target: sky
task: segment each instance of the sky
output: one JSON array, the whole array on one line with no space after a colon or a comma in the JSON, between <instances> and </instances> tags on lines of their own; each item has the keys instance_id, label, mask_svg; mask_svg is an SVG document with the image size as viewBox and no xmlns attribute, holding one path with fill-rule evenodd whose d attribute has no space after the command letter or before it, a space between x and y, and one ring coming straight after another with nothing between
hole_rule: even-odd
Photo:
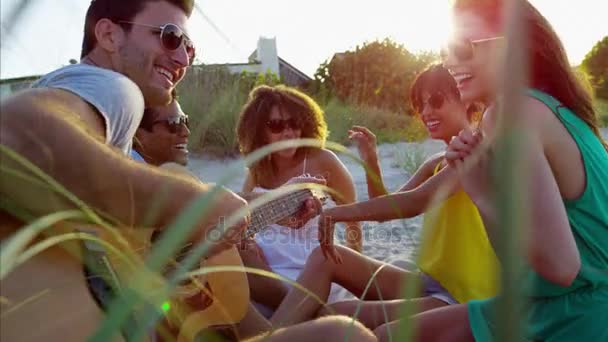
<instances>
[{"instance_id":1,"label":"sky","mask_svg":"<svg viewBox=\"0 0 608 342\"><path fill-rule=\"evenodd\" d=\"M192 16L189 29L200 59L203 63L222 63L245 62L254 49L260 36L276 38L279 56L311 77L320 63L332 57L334 53L352 49L366 41L389 37L405 46L409 51L437 50L445 40L449 31L449 11L448 0L319 0L296 1L289 0L195 0L204 14L196 12ZM0 79L42 74L67 64L70 59L79 57L85 13L90 0L28 0L31 4L10 31L6 27L14 7L25 0L0 0L2 35L0 43ZM608 0L530 0L551 22L564 44L572 64L578 65L595 43L608 33Z\"/></svg>"}]
</instances>

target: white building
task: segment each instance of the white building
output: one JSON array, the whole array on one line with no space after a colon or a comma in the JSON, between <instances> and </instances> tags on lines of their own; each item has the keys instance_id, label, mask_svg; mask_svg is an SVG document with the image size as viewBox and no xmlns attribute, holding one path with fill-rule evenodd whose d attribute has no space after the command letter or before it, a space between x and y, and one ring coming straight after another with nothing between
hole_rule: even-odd
<instances>
[{"instance_id":1,"label":"white building","mask_svg":"<svg viewBox=\"0 0 608 342\"><path fill-rule=\"evenodd\" d=\"M293 86L304 86L313 79L278 56L276 38L268 38L260 37L257 44L257 48L250 55L247 63L239 63L217 64L215 65L222 65L227 67L229 71L236 74L245 71L253 73L265 73L270 72L280 77L286 85Z\"/></svg>"},{"instance_id":2,"label":"white building","mask_svg":"<svg viewBox=\"0 0 608 342\"><path fill-rule=\"evenodd\" d=\"M245 71L253 73L265 73L270 72L279 76L286 85L298 87L306 86L313 79L278 56L276 38L266 38L260 37L258 41L256 50L250 55L248 63L239 63L217 64L227 67L229 71L236 74ZM40 77L38 76L29 76L16 78L0 80L0 100L19 90L29 87L35 81ZM206 67L204 66L192 66L195 67Z\"/></svg>"}]
</instances>

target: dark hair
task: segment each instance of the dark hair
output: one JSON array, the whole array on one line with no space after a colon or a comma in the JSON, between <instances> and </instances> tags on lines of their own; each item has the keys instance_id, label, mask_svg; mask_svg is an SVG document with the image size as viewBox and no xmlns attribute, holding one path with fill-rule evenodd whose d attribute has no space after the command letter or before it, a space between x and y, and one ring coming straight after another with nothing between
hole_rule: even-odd
<instances>
[{"instance_id":1,"label":"dark hair","mask_svg":"<svg viewBox=\"0 0 608 342\"><path fill-rule=\"evenodd\" d=\"M532 5L526 0L522 0L522 15L528 37L529 85L554 97L571 110L587 124L608 150L608 146L599 133L598 119L593 106L591 94L581 84L569 62L564 48L558 36L546 18ZM501 0L456 0L453 6L455 13L470 11L482 18L488 26L498 31L503 29L503 11L505 2Z\"/></svg>"},{"instance_id":2,"label":"dark hair","mask_svg":"<svg viewBox=\"0 0 608 342\"><path fill-rule=\"evenodd\" d=\"M153 124L156 119L158 115L158 113L156 109L156 107L148 107L150 108L145 108L143 115L142 120L140 123L139 128L141 128L147 131L151 131L152 129ZM172 98L169 104L170 104L178 100L178 98L177 93L175 88L172 89L171 96Z\"/></svg>"},{"instance_id":3,"label":"dark hair","mask_svg":"<svg viewBox=\"0 0 608 342\"><path fill-rule=\"evenodd\" d=\"M250 92L248 101L241 111L237 128L237 135L240 151L246 155L267 144L265 132L268 119L272 108L278 106L280 110L289 113L296 119L301 130L301 138L318 139L322 144L326 140L328 132L323 112L317 103L307 95L297 89L281 85L272 87L264 85L257 87ZM251 165L250 170L256 182L270 178L274 172L269 156ZM310 150L310 147L300 147L297 152Z\"/></svg>"},{"instance_id":4,"label":"dark hair","mask_svg":"<svg viewBox=\"0 0 608 342\"><path fill-rule=\"evenodd\" d=\"M426 91L428 93L439 92L455 100L460 101L460 93L457 87L457 84L450 72L441 64L435 64L430 66L425 70L419 74L418 74L411 87L410 92L410 102L413 108L416 112L420 112L422 110L423 100L423 95Z\"/></svg>"},{"instance_id":5,"label":"dark hair","mask_svg":"<svg viewBox=\"0 0 608 342\"><path fill-rule=\"evenodd\" d=\"M191 15L194 4L194 0L92 0L87 11L85 19L83 43L82 42L81 59L89 54L96 45L95 28L98 21L105 18L114 22L123 21L130 21L139 13L143 10L148 3L163 1L167 2L177 7L185 12L188 17ZM128 25L123 27L129 32L131 26Z\"/></svg>"}]
</instances>

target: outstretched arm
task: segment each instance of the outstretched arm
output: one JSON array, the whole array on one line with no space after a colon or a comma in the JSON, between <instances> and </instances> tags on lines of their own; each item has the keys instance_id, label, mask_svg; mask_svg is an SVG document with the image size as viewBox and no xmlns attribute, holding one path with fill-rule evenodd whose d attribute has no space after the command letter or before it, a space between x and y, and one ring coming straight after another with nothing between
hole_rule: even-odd
<instances>
[{"instance_id":1,"label":"outstretched arm","mask_svg":"<svg viewBox=\"0 0 608 342\"><path fill-rule=\"evenodd\" d=\"M435 203L443 200L455 192L459 187L456 174L452 168L445 168L438 173L413 190L395 193L374 198L367 201L350 204L327 209L323 214L324 217L330 217L335 222L339 222L347 220L360 221L385 221L395 219L408 218L416 216L422 213Z\"/></svg>"},{"instance_id":2,"label":"outstretched arm","mask_svg":"<svg viewBox=\"0 0 608 342\"><path fill-rule=\"evenodd\" d=\"M407 182L400 187L397 191L398 192L410 191L418 187L434 175L435 171L440 162L442 162L444 158L444 151L433 155L429 158L421 165Z\"/></svg>"}]
</instances>

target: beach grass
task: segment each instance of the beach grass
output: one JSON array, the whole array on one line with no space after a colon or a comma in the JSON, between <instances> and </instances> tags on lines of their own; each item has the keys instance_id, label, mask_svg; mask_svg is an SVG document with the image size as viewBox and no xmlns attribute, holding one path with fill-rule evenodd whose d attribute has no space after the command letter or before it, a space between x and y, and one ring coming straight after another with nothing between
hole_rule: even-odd
<instances>
[{"instance_id":1,"label":"beach grass","mask_svg":"<svg viewBox=\"0 0 608 342\"><path fill-rule=\"evenodd\" d=\"M608 99L606 99L596 98L594 103L597 113L601 127L608 127Z\"/></svg>"}]
</instances>

